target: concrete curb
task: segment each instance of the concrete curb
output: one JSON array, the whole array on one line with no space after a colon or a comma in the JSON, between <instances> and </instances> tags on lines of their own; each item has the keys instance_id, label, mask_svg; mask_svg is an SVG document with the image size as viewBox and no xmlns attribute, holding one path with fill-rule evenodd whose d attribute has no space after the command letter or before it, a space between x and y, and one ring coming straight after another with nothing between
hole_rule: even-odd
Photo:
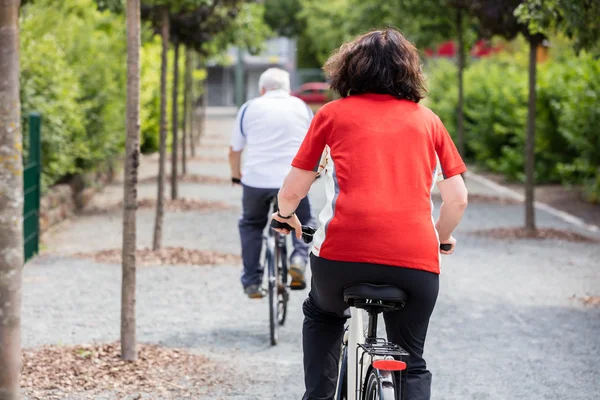
<instances>
[{"instance_id":1,"label":"concrete curb","mask_svg":"<svg viewBox=\"0 0 600 400\"><path fill-rule=\"evenodd\" d=\"M544 211L566 222L578 227L594 233L600 233L600 227L592 224L587 224L584 220L569 213L562 211L544 203L536 201L534 205L536 208ZM522 202L525 200L525 196L507 187L501 185L475 173L468 171L466 175L468 179L472 179L477 182L499 193Z\"/></svg>"}]
</instances>

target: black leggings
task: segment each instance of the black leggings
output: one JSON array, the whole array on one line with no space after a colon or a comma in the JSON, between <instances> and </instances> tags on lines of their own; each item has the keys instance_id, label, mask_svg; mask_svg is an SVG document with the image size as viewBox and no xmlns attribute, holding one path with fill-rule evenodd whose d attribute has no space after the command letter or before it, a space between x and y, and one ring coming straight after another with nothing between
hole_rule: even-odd
<instances>
[{"instance_id":1,"label":"black leggings","mask_svg":"<svg viewBox=\"0 0 600 400\"><path fill-rule=\"evenodd\" d=\"M388 340L401 346L410 354L407 360L407 400L430 400L431 374L427 369L425 361L422 357L429 320L435 305L439 288L439 275L432 273L408 268L371 264L334 261L311 255L312 288L303 306L305 318L303 326L303 343L305 382L306 390L303 400L328 400L334 398L337 378L341 343L345 322L350 316L347 304L343 301L343 290L348 285L358 283L387 284L395 285L406 291L409 296L408 302L404 309L399 311L384 313L384 317Z\"/></svg>"}]
</instances>

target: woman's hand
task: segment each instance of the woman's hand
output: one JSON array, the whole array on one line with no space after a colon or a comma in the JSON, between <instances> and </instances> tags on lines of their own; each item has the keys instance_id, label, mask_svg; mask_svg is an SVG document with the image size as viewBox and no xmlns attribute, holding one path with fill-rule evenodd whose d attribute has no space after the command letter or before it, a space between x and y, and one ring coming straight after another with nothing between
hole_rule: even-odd
<instances>
[{"instance_id":1,"label":"woman's hand","mask_svg":"<svg viewBox=\"0 0 600 400\"><path fill-rule=\"evenodd\" d=\"M272 214L272 219L276 220L283 223L286 223L292 227L295 231L297 239L302 240L302 225L299 219L295 213L291 218L287 219L282 218L278 216L277 212ZM290 231L286 229L274 229L280 233L286 235L290 233Z\"/></svg>"},{"instance_id":2,"label":"woman's hand","mask_svg":"<svg viewBox=\"0 0 600 400\"><path fill-rule=\"evenodd\" d=\"M449 244L452 246L450 250L442 250L440 249L441 254L450 255L454 252L454 249L456 245L456 239L452 236L450 236L450 237L444 240L443 241L441 237L440 240L440 244Z\"/></svg>"}]
</instances>

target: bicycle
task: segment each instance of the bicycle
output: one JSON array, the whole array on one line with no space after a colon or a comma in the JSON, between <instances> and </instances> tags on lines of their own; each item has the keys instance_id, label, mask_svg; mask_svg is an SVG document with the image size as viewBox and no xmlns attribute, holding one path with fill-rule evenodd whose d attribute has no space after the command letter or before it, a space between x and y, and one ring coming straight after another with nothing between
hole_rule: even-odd
<instances>
[{"instance_id":1,"label":"bicycle","mask_svg":"<svg viewBox=\"0 0 600 400\"><path fill-rule=\"evenodd\" d=\"M395 311L404 308L408 300L408 296L405 291L398 287L390 285L377 285L366 283L360 283L347 286L344 290L344 301L350 306L351 316L349 324L344 333L338 370L338 379L335 396L335 400L405 400L406 388L406 374L407 366L403 359L409 354L398 345L377 337L378 315L383 312ZM362 312L363 308L368 314L368 328L365 335ZM443 250L451 250L451 245L443 244L439 246Z\"/></svg>"},{"instance_id":2,"label":"bicycle","mask_svg":"<svg viewBox=\"0 0 600 400\"><path fill-rule=\"evenodd\" d=\"M288 284L288 258L286 237L270 228L277 228L293 230L289 225L272 220L267 234L263 236L265 244L265 248L264 265L268 272L268 294L270 333L270 341L272 346L276 345L278 340L278 326L284 325L287 314L287 306L290 288ZM302 238L305 243L310 243L316 230L309 227L303 226ZM276 210L276 205L274 200L272 209Z\"/></svg>"}]
</instances>

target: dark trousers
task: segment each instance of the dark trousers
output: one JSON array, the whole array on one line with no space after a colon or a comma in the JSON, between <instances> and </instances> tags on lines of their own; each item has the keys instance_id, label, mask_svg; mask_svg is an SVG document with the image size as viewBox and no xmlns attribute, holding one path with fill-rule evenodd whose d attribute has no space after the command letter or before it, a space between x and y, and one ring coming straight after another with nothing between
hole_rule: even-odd
<instances>
[{"instance_id":1,"label":"dark trousers","mask_svg":"<svg viewBox=\"0 0 600 400\"><path fill-rule=\"evenodd\" d=\"M271 212L270 206L273 199L276 198L279 189L271 189L255 188L243 185L243 214L239 221L239 230L241 239L243 264L244 268L241 279L242 284L244 288L250 285L262 283L264 268L260 259L262 248L264 230ZM311 205L307 196L300 203L296 211L297 216L304 225L310 225L312 222ZM308 258L309 245L291 235L293 239L294 250L291 255L291 258L300 257L306 262Z\"/></svg>"},{"instance_id":2,"label":"dark trousers","mask_svg":"<svg viewBox=\"0 0 600 400\"><path fill-rule=\"evenodd\" d=\"M432 375L427 369L423 354L425 341L429 320L435 305L439 288L439 276L425 271L381 265L333 261L311 255L312 288L303 306L305 318L303 328L303 343L305 382L306 390L303 400L329 400L334 399L341 345L345 322L350 316L347 304L343 301L343 289L348 285L358 283L386 284L397 285L409 294L408 304L400 311L384 313L384 317L388 340L403 347L409 354L407 360L407 400L429 400Z\"/></svg>"}]
</instances>

